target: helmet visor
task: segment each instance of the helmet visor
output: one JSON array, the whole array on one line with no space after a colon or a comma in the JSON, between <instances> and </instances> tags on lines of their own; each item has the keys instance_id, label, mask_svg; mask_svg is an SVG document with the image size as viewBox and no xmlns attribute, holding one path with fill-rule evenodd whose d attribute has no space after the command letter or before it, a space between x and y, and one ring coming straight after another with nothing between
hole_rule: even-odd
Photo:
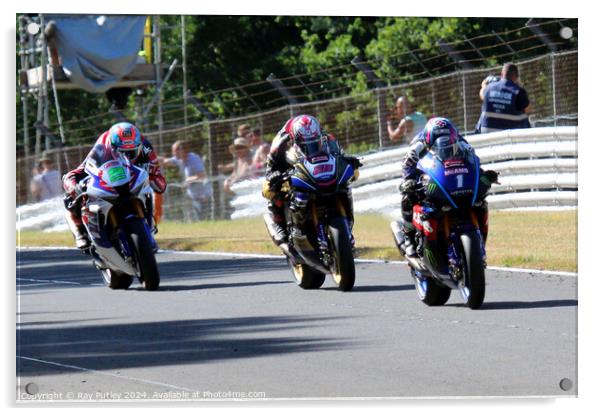
<instances>
[{"instance_id":1,"label":"helmet visor","mask_svg":"<svg viewBox=\"0 0 602 416\"><path fill-rule=\"evenodd\" d=\"M462 152L461 148L456 141L452 139L448 136L443 136L438 138L433 144L431 149L434 154L442 161L460 157L462 156Z\"/></svg>"},{"instance_id":2,"label":"helmet visor","mask_svg":"<svg viewBox=\"0 0 602 416\"><path fill-rule=\"evenodd\" d=\"M322 141L318 138L309 140L299 144L299 147L306 157L312 157L322 153L323 148L322 147Z\"/></svg>"}]
</instances>

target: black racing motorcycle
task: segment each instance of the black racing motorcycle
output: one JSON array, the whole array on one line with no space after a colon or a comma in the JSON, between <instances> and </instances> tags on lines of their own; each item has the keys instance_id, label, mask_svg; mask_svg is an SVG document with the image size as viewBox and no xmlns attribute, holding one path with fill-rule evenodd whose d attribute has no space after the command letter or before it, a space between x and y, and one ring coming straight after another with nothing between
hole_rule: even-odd
<instances>
[{"instance_id":1,"label":"black racing motorcycle","mask_svg":"<svg viewBox=\"0 0 602 416\"><path fill-rule=\"evenodd\" d=\"M288 227L289 243L279 245L287 257L297 284L304 289L318 289L324 284L326 274L331 274L340 291L351 291L355 282L355 271L354 252L351 232L353 215L349 183L356 179L354 163L359 164L355 158L340 155L324 154L306 158L300 151L291 148L287 156L294 166L283 176L281 190L285 195L285 216ZM306 213L298 230L293 225L292 217L301 205ZM269 233L273 236L269 214L265 214L264 218Z\"/></svg>"}]
</instances>

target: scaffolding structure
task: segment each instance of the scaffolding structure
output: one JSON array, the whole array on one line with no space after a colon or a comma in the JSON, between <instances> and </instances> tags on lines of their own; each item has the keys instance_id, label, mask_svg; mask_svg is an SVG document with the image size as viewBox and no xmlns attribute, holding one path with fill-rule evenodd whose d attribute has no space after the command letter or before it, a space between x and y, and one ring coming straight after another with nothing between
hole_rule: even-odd
<instances>
[{"instance_id":1,"label":"scaffolding structure","mask_svg":"<svg viewBox=\"0 0 602 416\"><path fill-rule=\"evenodd\" d=\"M19 94L22 110L23 127L22 131L23 145L21 151L17 150L17 157L23 156L30 161L27 171L32 171L34 162L45 152L56 157L56 164L60 172L73 161L61 160L58 150L65 145L65 138L58 90L82 89L68 78L61 64L61 60L54 43L54 24L45 14L23 14L18 16L18 52L20 67L18 79L19 83ZM183 73L183 102L187 106L186 84L185 16L181 16L182 57L180 65L174 60L165 75L165 67L162 60L161 39L161 19L159 15L147 16L142 48L139 60L133 70L115 84L112 88L133 88L136 111L135 122L143 126L148 124L146 118L151 108L156 107L157 126L152 129L163 132L163 87L176 67L181 68ZM116 122L128 119L119 108L108 103L107 107ZM58 132L50 127L50 109L54 105L57 119ZM154 86L154 93L148 97L145 91ZM158 138L159 146L163 146L161 133ZM30 128L35 129L35 140ZM52 89L53 101L49 100Z\"/></svg>"}]
</instances>

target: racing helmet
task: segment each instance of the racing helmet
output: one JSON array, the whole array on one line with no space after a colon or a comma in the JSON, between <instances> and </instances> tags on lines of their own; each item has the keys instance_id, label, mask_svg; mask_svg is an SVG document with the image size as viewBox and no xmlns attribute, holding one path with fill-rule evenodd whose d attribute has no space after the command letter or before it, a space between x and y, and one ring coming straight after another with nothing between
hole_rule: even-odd
<instances>
[{"instance_id":1,"label":"racing helmet","mask_svg":"<svg viewBox=\"0 0 602 416\"><path fill-rule=\"evenodd\" d=\"M423 134L424 140L428 148L432 147L436 140L440 137L445 136L449 138L448 142L452 144L458 142L459 135L456 128L449 119L441 117L436 117L429 119L423 130Z\"/></svg>"},{"instance_id":2,"label":"racing helmet","mask_svg":"<svg viewBox=\"0 0 602 416\"><path fill-rule=\"evenodd\" d=\"M307 115L301 115L294 118L291 127L291 131L294 144L306 157L310 157L327 152L328 148L326 141L326 137L323 135L319 121L315 117Z\"/></svg>"},{"instance_id":3,"label":"racing helmet","mask_svg":"<svg viewBox=\"0 0 602 416\"><path fill-rule=\"evenodd\" d=\"M112 149L117 152L127 157L128 159L133 160L139 155L142 145L141 135L137 127L131 123L127 122L121 122L113 125L109 130L109 137Z\"/></svg>"}]
</instances>

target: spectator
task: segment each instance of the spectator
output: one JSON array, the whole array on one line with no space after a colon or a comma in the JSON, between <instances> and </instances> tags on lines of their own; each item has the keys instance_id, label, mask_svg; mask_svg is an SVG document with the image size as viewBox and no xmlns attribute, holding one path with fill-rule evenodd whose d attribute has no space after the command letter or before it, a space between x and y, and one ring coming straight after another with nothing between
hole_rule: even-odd
<instances>
[{"instance_id":1,"label":"spectator","mask_svg":"<svg viewBox=\"0 0 602 416\"><path fill-rule=\"evenodd\" d=\"M395 110L396 115L400 120L398 125L394 130L391 118L387 121L387 128L390 139L392 142L403 141L404 139L409 142L423 129L427 121L426 117L421 112L414 111L413 106L405 95L401 95L396 101Z\"/></svg>"},{"instance_id":2,"label":"spectator","mask_svg":"<svg viewBox=\"0 0 602 416\"><path fill-rule=\"evenodd\" d=\"M53 198L57 196L62 195L63 191L60 173L54 167L54 162L45 151L42 156L38 161L39 165L38 172L32 179L30 185L33 198L37 202Z\"/></svg>"},{"instance_id":3,"label":"spectator","mask_svg":"<svg viewBox=\"0 0 602 416\"><path fill-rule=\"evenodd\" d=\"M526 128L531 127L529 122L528 115L532 110L526 90L520 85L520 81L518 68L515 64L507 63L503 67L501 73L501 79L490 78L490 81L484 80L483 84L486 84L481 96L483 101L481 115L477 124L476 133L485 133L509 129Z\"/></svg>"},{"instance_id":4,"label":"spectator","mask_svg":"<svg viewBox=\"0 0 602 416\"><path fill-rule=\"evenodd\" d=\"M162 163L167 166L175 166L179 168L180 173L184 180L184 184L187 189L187 194L192 201L195 216L197 220L203 219L212 195L212 189L211 184L206 181L206 176L204 164L200 156L195 153L190 151L186 142L177 141L172 144L172 158L162 158Z\"/></svg>"},{"instance_id":5,"label":"spectator","mask_svg":"<svg viewBox=\"0 0 602 416\"><path fill-rule=\"evenodd\" d=\"M237 131L237 137L239 137L246 138L249 133L251 133L251 128L249 124L242 124L238 126Z\"/></svg>"},{"instance_id":6,"label":"spectator","mask_svg":"<svg viewBox=\"0 0 602 416\"><path fill-rule=\"evenodd\" d=\"M224 183L224 191L227 193L231 193L231 186L237 182L254 176L255 170L252 161L252 156L249 145L246 139L242 137L239 137L234 140L233 144L229 146L229 150L234 157L234 167L231 175L226 180Z\"/></svg>"},{"instance_id":7,"label":"spectator","mask_svg":"<svg viewBox=\"0 0 602 416\"><path fill-rule=\"evenodd\" d=\"M252 159L253 166L256 171L264 171L266 167L267 160L270 150L271 145L263 140L261 136L261 130L258 128L254 128L246 137L251 147Z\"/></svg>"},{"instance_id":8,"label":"spectator","mask_svg":"<svg viewBox=\"0 0 602 416\"><path fill-rule=\"evenodd\" d=\"M251 133L251 128L249 124L240 124L237 129L237 137L244 138L248 140L248 137ZM233 173L234 167L234 161L228 163L222 164L218 164L218 170L220 174L228 175Z\"/></svg>"}]
</instances>

